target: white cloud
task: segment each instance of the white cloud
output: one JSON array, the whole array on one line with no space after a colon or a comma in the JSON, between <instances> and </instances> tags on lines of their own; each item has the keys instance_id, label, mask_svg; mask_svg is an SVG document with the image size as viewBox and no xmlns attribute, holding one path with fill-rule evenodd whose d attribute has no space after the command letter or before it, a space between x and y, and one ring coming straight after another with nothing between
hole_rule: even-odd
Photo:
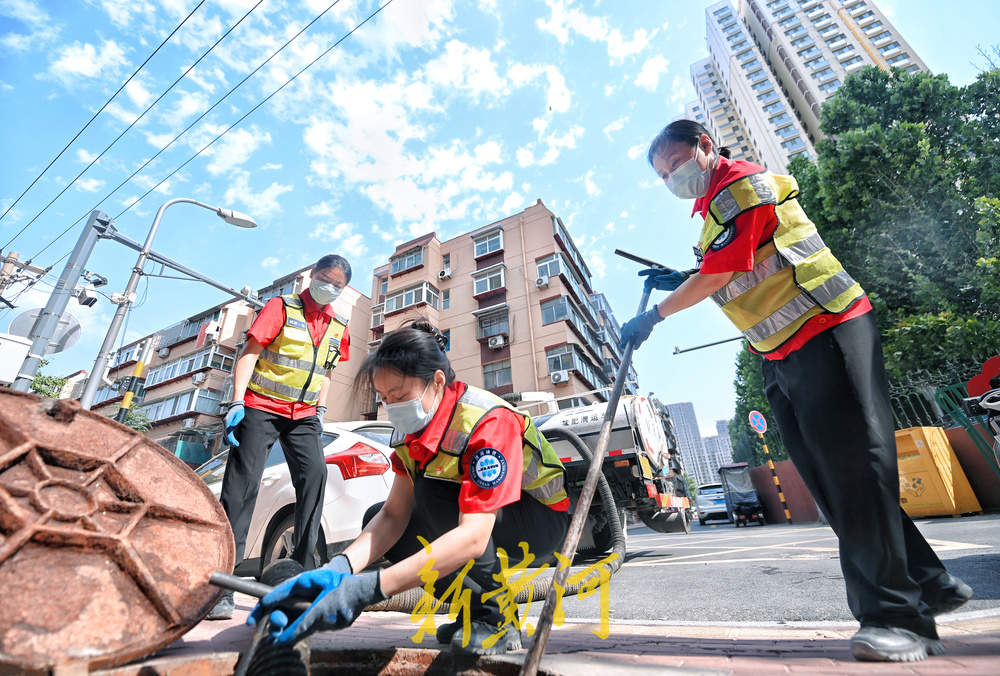
<instances>
[{"instance_id":1,"label":"white cloud","mask_svg":"<svg viewBox=\"0 0 1000 676\"><path fill-rule=\"evenodd\" d=\"M358 32L357 37L361 43L393 56L400 50L406 48L426 48L436 45L447 35L452 32L449 25L453 15L453 3L449 0L411 0L403 3L395 2L390 5L378 15L374 21L366 25L364 30Z\"/></svg>"},{"instance_id":2,"label":"white cloud","mask_svg":"<svg viewBox=\"0 0 1000 676\"><path fill-rule=\"evenodd\" d=\"M633 160L641 156L647 150L647 146L643 144L637 144L632 146L628 149L627 154L628 158Z\"/></svg>"},{"instance_id":3,"label":"white cloud","mask_svg":"<svg viewBox=\"0 0 1000 676\"><path fill-rule=\"evenodd\" d=\"M646 60L643 65L639 73L634 80L634 84L651 92L657 89L659 82L660 76L667 71L669 64L668 60L661 55L657 55Z\"/></svg>"},{"instance_id":4,"label":"white cloud","mask_svg":"<svg viewBox=\"0 0 1000 676\"><path fill-rule=\"evenodd\" d=\"M577 34L593 42L604 43L613 63L621 63L626 58L644 51L659 29L648 32L644 29L637 29L630 39L625 38L619 29L610 27L606 19L589 15L582 11L570 6L573 0L546 0L551 12L549 19L537 18L536 25L539 29L554 36L560 44L567 44L572 34Z\"/></svg>"},{"instance_id":5,"label":"white cloud","mask_svg":"<svg viewBox=\"0 0 1000 676\"><path fill-rule=\"evenodd\" d=\"M542 157L538 160L538 164L543 165L547 165L553 163L559 156L562 150L575 148L579 139L581 138L584 132L584 128L579 125L574 125L563 135L552 134L544 139L547 146L546 151Z\"/></svg>"},{"instance_id":6,"label":"white cloud","mask_svg":"<svg viewBox=\"0 0 1000 676\"><path fill-rule=\"evenodd\" d=\"M280 259L276 257L272 256L268 256L262 259L260 264L262 268L266 270L273 271L280 267Z\"/></svg>"},{"instance_id":7,"label":"white cloud","mask_svg":"<svg viewBox=\"0 0 1000 676\"><path fill-rule=\"evenodd\" d=\"M534 164L535 161L533 151L527 147L517 148L515 155L519 166L526 167Z\"/></svg>"},{"instance_id":8,"label":"white cloud","mask_svg":"<svg viewBox=\"0 0 1000 676\"><path fill-rule=\"evenodd\" d=\"M79 190L92 193L97 191L106 183L102 180L88 177L86 178L82 178L76 181L74 185Z\"/></svg>"},{"instance_id":9,"label":"white cloud","mask_svg":"<svg viewBox=\"0 0 1000 676\"><path fill-rule=\"evenodd\" d=\"M615 91L617 87L616 85L607 84L604 88L604 95L607 97L611 96Z\"/></svg>"},{"instance_id":10,"label":"white cloud","mask_svg":"<svg viewBox=\"0 0 1000 676\"><path fill-rule=\"evenodd\" d=\"M80 77L95 78L109 71L113 72L120 66L127 64L124 49L113 40L105 40L99 48L89 43L82 43L77 41L72 44L61 47L57 52L57 57L50 66L49 72L58 79L65 83L72 82Z\"/></svg>"},{"instance_id":11,"label":"white cloud","mask_svg":"<svg viewBox=\"0 0 1000 676\"><path fill-rule=\"evenodd\" d=\"M246 211L260 224L266 219L280 213L282 209L278 201L279 197L293 189L292 185L284 185L274 182L262 191L252 189L249 182L250 174L245 171L238 171L236 177L227 189L224 195L225 204L230 205L237 203L246 207Z\"/></svg>"},{"instance_id":12,"label":"white cloud","mask_svg":"<svg viewBox=\"0 0 1000 676\"><path fill-rule=\"evenodd\" d=\"M86 150L81 148L76 150L77 160L83 163L88 164L93 161L97 158L97 153L91 153Z\"/></svg>"},{"instance_id":13,"label":"white cloud","mask_svg":"<svg viewBox=\"0 0 1000 676\"><path fill-rule=\"evenodd\" d=\"M0 5L0 15L20 22L29 30L25 33L17 32L9 32L0 36L0 46L12 51L28 51L44 45L53 41L57 38L61 29L41 7L31 0L4 0ZM12 22L1 22L7 25Z\"/></svg>"},{"instance_id":14,"label":"white cloud","mask_svg":"<svg viewBox=\"0 0 1000 676\"><path fill-rule=\"evenodd\" d=\"M524 203L524 196L517 192L513 192L505 199L500 208L502 214L510 214L518 210Z\"/></svg>"},{"instance_id":15,"label":"white cloud","mask_svg":"<svg viewBox=\"0 0 1000 676\"><path fill-rule=\"evenodd\" d=\"M498 74L490 50L474 48L458 40L450 40L446 45L443 53L437 58L427 63L424 69L429 83L449 91L466 91L471 95L478 98L484 94L495 96L503 92L507 81Z\"/></svg>"},{"instance_id":16,"label":"white cloud","mask_svg":"<svg viewBox=\"0 0 1000 676\"><path fill-rule=\"evenodd\" d=\"M173 97L173 101L169 106L165 106L168 111L163 116L164 123L169 127L176 129L184 128L189 117L193 117L208 108L209 102L207 94L203 92L188 92L180 91L177 97ZM164 99L160 105L164 105L168 99Z\"/></svg>"},{"instance_id":17,"label":"white cloud","mask_svg":"<svg viewBox=\"0 0 1000 676\"><path fill-rule=\"evenodd\" d=\"M137 78L129 82L125 87L125 91L131 101L140 108L145 108L154 97L143 85Z\"/></svg>"},{"instance_id":18,"label":"white cloud","mask_svg":"<svg viewBox=\"0 0 1000 676\"><path fill-rule=\"evenodd\" d=\"M603 278L605 277L607 265L603 254L595 250L585 253L588 265L596 278Z\"/></svg>"},{"instance_id":19,"label":"white cloud","mask_svg":"<svg viewBox=\"0 0 1000 676\"><path fill-rule=\"evenodd\" d=\"M259 168L262 171L279 170L283 168L283 165L280 163L266 163Z\"/></svg>"},{"instance_id":20,"label":"white cloud","mask_svg":"<svg viewBox=\"0 0 1000 676\"><path fill-rule=\"evenodd\" d=\"M312 217L328 217L333 216L337 209L337 204L330 201L323 201L319 203L308 207L305 210L306 215Z\"/></svg>"},{"instance_id":21,"label":"white cloud","mask_svg":"<svg viewBox=\"0 0 1000 676\"><path fill-rule=\"evenodd\" d=\"M367 252L367 248L364 244L362 234L353 232L355 227L352 223L343 222L336 225L325 223L318 224L308 236L312 239L317 239L332 244L336 244L340 254L355 258L360 258Z\"/></svg>"},{"instance_id":22,"label":"white cloud","mask_svg":"<svg viewBox=\"0 0 1000 676\"><path fill-rule=\"evenodd\" d=\"M599 187L593 182L593 170L588 170L583 179L587 194L592 197L600 195L601 191Z\"/></svg>"},{"instance_id":23,"label":"white cloud","mask_svg":"<svg viewBox=\"0 0 1000 676\"><path fill-rule=\"evenodd\" d=\"M604 134L610 139L613 133L619 131L624 127L624 123L628 121L629 116L625 116L613 121L603 128Z\"/></svg>"},{"instance_id":24,"label":"white cloud","mask_svg":"<svg viewBox=\"0 0 1000 676\"><path fill-rule=\"evenodd\" d=\"M229 173L235 168L244 164L261 145L271 142L270 132L263 132L254 125L249 128L234 130L226 135L206 152L213 158L206 168L209 173L216 176L225 173Z\"/></svg>"},{"instance_id":25,"label":"white cloud","mask_svg":"<svg viewBox=\"0 0 1000 676\"><path fill-rule=\"evenodd\" d=\"M553 65L528 65L516 63L508 71L508 76L513 84L518 87L526 85L544 74L547 82L546 97L546 105L549 112L565 112L569 110L572 98L572 92L567 86L565 78L557 67Z\"/></svg>"}]
</instances>

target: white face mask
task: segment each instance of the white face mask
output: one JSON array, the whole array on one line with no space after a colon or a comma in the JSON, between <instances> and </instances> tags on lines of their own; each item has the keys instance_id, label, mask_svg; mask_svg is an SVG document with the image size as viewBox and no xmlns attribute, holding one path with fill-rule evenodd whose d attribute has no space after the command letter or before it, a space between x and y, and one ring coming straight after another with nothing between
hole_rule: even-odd
<instances>
[{"instance_id":1,"label":"white face mask","mask_svg":"<svg viewBox=\"0 0 1000 676\"><path fill-rule=\"evenodd\" d=\"M422 400L431 384L429 381L422 394L414 399L395 403L385 403L386 411L389 420L398 431L403 434L415 434L421 431L429 424L437 409L437 402L433 405L431 411L424 411Z\"/></svg>"},{"instance_id":2,"label":"white face mask","mask_svg":"<svg viewBox=\"0 0 1000 676\"><path fill-rule=\"evenodd\" d=\"M318 279L312 279L309 286L309 292L315 302L319 305L324 306L336 300L343 291L332 283L323 281Z\"/></svg>"},{"instance_id":3,"label":"white face mask","mask_svg":"<svg viewBox=\"0 0 1000 676\"><path fill-rule=\"evenodd\" d=\"M708 189L712 173L712 164L711 160L708 169L702 170L697 162L697 155L698 149L696 148L694 156L679 167L668 176L667 188L676 196L683 199L696 199L705 195Z\"/></svg>"}]
</instances>

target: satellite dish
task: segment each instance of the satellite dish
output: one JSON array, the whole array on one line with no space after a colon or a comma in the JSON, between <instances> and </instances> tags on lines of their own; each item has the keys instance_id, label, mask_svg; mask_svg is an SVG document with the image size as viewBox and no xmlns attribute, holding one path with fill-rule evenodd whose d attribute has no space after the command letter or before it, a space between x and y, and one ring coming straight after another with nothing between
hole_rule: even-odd
<instances>
[{"instance_id":1,"label":"satellite dish","mask_svg":"<svg viewBox=\"0 0 1000 676\"><path fill-rule=\"evenodd\" d=\"M45 350L45 354L57 353L67 349L77 342L81 333L80 322L68 312L64 312L59 320L58 325ZM9 333L26 338L30 336L31 331L43 309L37 308L22 313L12 320L9 327Z\"/></svg>"}]
</instances>

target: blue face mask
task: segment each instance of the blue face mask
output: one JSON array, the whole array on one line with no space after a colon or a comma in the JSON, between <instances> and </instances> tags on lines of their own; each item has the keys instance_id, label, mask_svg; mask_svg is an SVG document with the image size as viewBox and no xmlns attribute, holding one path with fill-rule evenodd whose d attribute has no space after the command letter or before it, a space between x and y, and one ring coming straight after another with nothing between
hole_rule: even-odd
<instances>
[{"instance_id":1,"label":"blue face mask","mask_svg":"<svg viewBox=\"0 0 1000 676\"><path fill-rule=\"evenodd\" d=\"M694 156L679 167L668 176L667 188L676 196L682 199L696 199L706 195L711 179L713 162L709 161L709 168L702 170L697 162L697 147Z\"/></svg>"},{"instance_id":2,"label":"blue face mask","mask_svg":"<svg viewBox=\"0 0 1000 676\"><path fill-rule=\"evenodd\" d=\"M431 384L429 381L422 394L413 399L395 403L385 403L386 411L389 420L398 431L403 434L415 434L423 430L429 424L435 413L438 405L436 401L430 411L424 411L422 400Z\"/></svg>"},{"instance_id":3,"label":"blue face mask","mask_svg":"<svg viewBox=\"0 0 1000 676\"><path fill-rule=\"evenodd\" d=\"M315 302L320 306L324 306L336 300L340 295L342 290L330 282L326 282L318 279L312 279L309 286L309 292Z\"/></svg>"}]
</instances>

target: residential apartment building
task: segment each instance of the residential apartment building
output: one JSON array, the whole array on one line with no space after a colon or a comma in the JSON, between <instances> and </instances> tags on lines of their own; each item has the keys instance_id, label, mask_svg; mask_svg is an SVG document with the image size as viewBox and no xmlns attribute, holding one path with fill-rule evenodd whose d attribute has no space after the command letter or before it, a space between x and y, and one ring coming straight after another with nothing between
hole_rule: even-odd
<instances>
[{"instance_id":1,"label":"residential apartment building","mask_svg":"<svg viewBox=\"0 0 1000 676\"><path fill-rule=\"evenodd\" d=\"M692 80L700 100L687 105L710 110L708 128L722 139L743 135L747 142L734 147L773 171L785 171L790 158L800 155L815 157L814 143L823 136L819 128L821 105L839 89L848 74L868 64L881 68L900 67L912 72L927 70L926 66L872 0L740 0L738 10L727 0L723 0L706 8L706 37L710 58L692 65ZM736 114L723 113L717 101L722 98ZM714 80L721 85L706 91L706 83ZM714 95L716 108L704 108L714 102L705 96L709 93ZM719 127L720 120L730 123L730 128Z\"/></svg>"},{"instance_id":2,"label":"residential apartment building","mask_svg":"<svg viewBox=\"0 0 1000 676\"><path fill-rule=\"evenodd\" d=\"M539 201L521 212L444 241L432 232L399 245L386 264L375 269L373 277L370 346L377 347L385 333L423 316L448 337L448 356L460 380L519 402L521 392L552 392L561 409L605 400L621 361L619 326L605 297L592 287L592 274L563 222ZM631 369L625 391L638 393L637 374ZM379 415L376 396L368 403L367 416Z\"/></svg>"},{"instance_id":3,"label":"residential apartment building","mask_svg":"<svg viewBox=\"0 0 1000 676\"><path fill-rule=\"evenodd\" d=\"M100 388L92 408L103 415L114 416L125 393L118 389L124 378L131 376L148 340L156 340L144 373L144 391L132 407L146 414L154 425L147 435L189 464L198 464L220 449L222 433L220 404L232 399L232 369L256 313L248 303L235 299L203 311L124 346L114 354L108 379L115 384ZM368 351L370 298L348 286L333 305L335 312L348 318L351 341L350 359L336 368L328 398L326 420L360 420L362 406L351 393L353 378ZM311 266L282 277L256 292L262 301L281 295L301 292L309 286Z\"/></svg>"},{"instance_id":4,"label":"residential apartment building","mask_svg":"<svg viewBox=\"0 0 1000 676\"><path fill-rule=\"evenodd\" d=\"M694 408L691 402L667 404L667 408L674 428L678 448L684 461L684 467L687 474L695 480L697 484L718 482L717 468L711 467L699 426Z\"/></svg>"},{"instance_id":5,"label":"residential apartment building","mask_svg":"<svg viewBox=\"0 0 1000 676\"><path fill-rule=\"evenodd\" d=\"M728 147L734 160L745 160L757 163L761 161L733 104L724 80L709 57L693 64L689 70L698 96L698 102L686 104L687 119L692 119L699 122L706 127L719 145Z\"/></svg>"},{"instance_id":6,"label":"residential apartment building","mask_svg":"<svg viewBox=\"0 0 1000 676\"><path fill-rule=\"evenodd\" d=\"M706 455L706 463L711 474L717 478L719 467L733 462L733 449L728 429L728 421L721 420L716 422L717 435L710 436L703 439Z\"/></svg>"}]
</instances>

